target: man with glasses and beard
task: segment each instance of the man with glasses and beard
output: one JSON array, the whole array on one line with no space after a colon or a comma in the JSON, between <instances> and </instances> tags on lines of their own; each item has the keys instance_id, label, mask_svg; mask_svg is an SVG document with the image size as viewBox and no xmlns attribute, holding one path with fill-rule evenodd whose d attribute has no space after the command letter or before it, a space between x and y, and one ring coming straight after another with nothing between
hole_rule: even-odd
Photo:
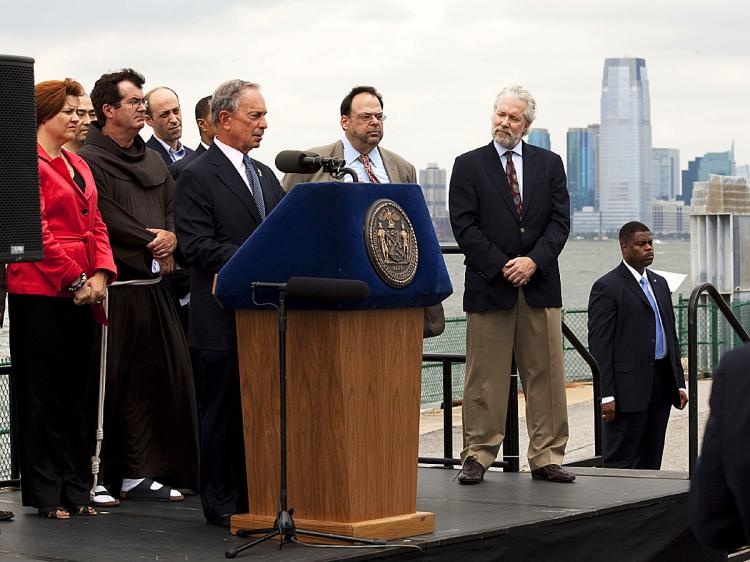
<instances>
[{"instance_id":1,"label":"man with glasses and beard","mask_svg":"<svg viewBox=\"0 0 750 562\"><path fill-rule=\"evenodd\" d=\"M357 174L360 182L373 183L417 183L415 167L398 155L379 146L384 132L383 96L372 86L357 86L352 89L343 100L340 107L340 123L344 133L342 139L331 144L312 148L307 151L325 157L344 159L347 167L352 168ZM313 174L286 174L282 181L284 189L288 191L298 183L336 181L327 173L321 170Z\"/></svg>"},{"instance_id":2,"label":"man with glasses and beard","mask_svg":"<svg viewBox=\"0 0 750 562\"><path fill-rule=\"evenodd\" d=\"M535 117L536 101L522 86L509 86L502 90L495 101L491 122L493 139L489 144L457 157L453 168L449 191L449 208L454 235L464 255L466 264L464 306L467 316L467 362L463 409L464 445L461 455L463 466L458 478L459 484L479 484L496 457L503 440L507 412L511 366L514 353L524 390L529 438L528 459L533 479L571 483L576 477L560 467L568 438L567 410L562 347L560 274L557 261L569 234L569 200L563 163L558 155L522 141Z\"/></svg>"},{"instance_id":3,"label":"man with glasses and beard","mask_svg":"<svg viewBox=\"0 0 750 562\"><path fill-rule=\"evenodd\" d=\"M145 123L144 77L131 68L100 76L90 94L98 122L92 126L80 154L91 167L99 193L99 206L108 230L118 272L118 284L109 289L109 328L105 414L105 436L102 451L104 477L113 485L121 479L120 498L180 502L183 498L177 490L161 484L157 479L179 488L198 489L198 451L195 400L187 343L172 300L160 277L175 270L173 254L177 246L173 216L174 183L166 165L157 153L148 149L139 134ZM117 501L108 495L94 505L111 505Z\"/></svg>"}]
</instances>

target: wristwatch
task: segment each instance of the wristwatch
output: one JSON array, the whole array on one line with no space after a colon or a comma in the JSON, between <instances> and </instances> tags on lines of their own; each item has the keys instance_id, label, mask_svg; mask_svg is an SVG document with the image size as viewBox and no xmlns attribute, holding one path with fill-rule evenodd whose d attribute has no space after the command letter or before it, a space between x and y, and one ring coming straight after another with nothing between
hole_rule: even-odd
<instances>
[{"instance_id":1,"label":"wristwatch","mask_svg":"<svg viewBox=\"0 0 750 562\"><path fill-rule=\"evenodd\" d=\"M84 271L80 275L79 279L68 287L68 290L72 292L76 292L82 288L83 288L88 278Z\"/></svg>"}]
</instances>

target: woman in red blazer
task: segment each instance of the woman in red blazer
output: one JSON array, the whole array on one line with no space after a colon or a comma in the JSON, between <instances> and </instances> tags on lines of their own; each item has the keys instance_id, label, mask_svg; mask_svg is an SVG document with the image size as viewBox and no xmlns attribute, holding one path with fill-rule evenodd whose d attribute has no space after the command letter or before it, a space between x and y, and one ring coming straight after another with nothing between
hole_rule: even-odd
<instances>
[{"instance_id":1,"label":"woman in red blazer","mask_svg":"<svg viewBox=\"0 0 750 562\"><path fill-rule=\"evenodd\" d=\"M38 262L11 264L6 269L9 298L10 340L19 441L23 504L36 507L40 515L52 519L68 519L70 514L97 515L89 505L89 459L93 430L89 436L89 392L95 384L95 363L92 350L96 348L97 320L104 318L101 302L106 294L106 285L114 281L116 270L106 230L97 206L97 192L90 169L82 159L62 148L74 135L79 118L76 112L83 89L78 82L67 80L42 82L36 86L37 139L44 260Z\"/></svg>"}]
</instances>

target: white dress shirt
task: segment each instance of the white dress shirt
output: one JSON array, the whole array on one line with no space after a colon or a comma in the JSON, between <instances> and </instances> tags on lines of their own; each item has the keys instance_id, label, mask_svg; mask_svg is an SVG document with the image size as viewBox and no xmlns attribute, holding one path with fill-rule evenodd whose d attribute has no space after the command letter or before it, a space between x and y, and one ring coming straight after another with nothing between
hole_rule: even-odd
<instances>
[{"instance_id":1,"label":"white dress shirt","mask_svg":"<svg viewBox=\"0 0 750 562\"><path fill-rule=\"evenodd\" d=\"M243 161L245 154L238 150L221 142L217 136L214 140L214 143L224 154L229 159L233 166L237 171L240 177L247 187L251 194L253 193L252 188L248 179L245 166ZM256 172L259 178L261 177L260 171L256 167Z\"/></svg>"}]
</instances>

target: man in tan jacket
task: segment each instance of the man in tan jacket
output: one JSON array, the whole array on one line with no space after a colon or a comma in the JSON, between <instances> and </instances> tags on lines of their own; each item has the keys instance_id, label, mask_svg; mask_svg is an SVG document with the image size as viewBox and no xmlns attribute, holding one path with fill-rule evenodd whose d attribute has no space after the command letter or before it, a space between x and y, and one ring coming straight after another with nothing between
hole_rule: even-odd
<instances>
[{"instance_id":1,"label":"man in tan jacket","mask_svg":"<svg viewBox=\"0 0 750 562\"><path fill-rule=\"evenodd\" d=\"M342 139L331 144L306 150L324 157L344 159L347 167L352 169L357 173L360 182L375 183L417 183L416 169L413 165L396 154L379 146L383 136L383 128L386 117L383 113L383 100L381 95L375 88L368 86L357 86L352 89L341 103L340 114L340 121L344 134ZM321 170L313 174L286 174L281 183L287 192L297 183L337 181L327 173Z\"/></svg>"}]
</instances>

